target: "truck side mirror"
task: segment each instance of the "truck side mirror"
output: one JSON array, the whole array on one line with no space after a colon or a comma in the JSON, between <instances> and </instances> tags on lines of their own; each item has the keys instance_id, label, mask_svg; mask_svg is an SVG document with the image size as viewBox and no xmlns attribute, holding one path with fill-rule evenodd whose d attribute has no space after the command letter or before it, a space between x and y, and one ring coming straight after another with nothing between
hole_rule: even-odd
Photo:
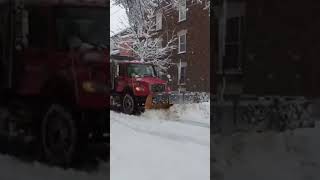
<instances>
[{"instance_id":1,"label":"truck side mirror","mask_svg":"<svg viewBox=\"0 0 320 180\"><path fill-rule=\"evenodd\" d=\"M116 66L115 69L116 70L115 75L116 79L119 75L119 65L114 65Z\"/></svg>"},{"instance_id":2,"label":"truck side mirror","mask_svg":"<svg viewBox=\"0 0 320 180\"><path fill-rule=\"evenodd\" d=\"M171 76L170 74L167 74L168 81L171 82L172 81Z\"/></svg>"}]
</instances>

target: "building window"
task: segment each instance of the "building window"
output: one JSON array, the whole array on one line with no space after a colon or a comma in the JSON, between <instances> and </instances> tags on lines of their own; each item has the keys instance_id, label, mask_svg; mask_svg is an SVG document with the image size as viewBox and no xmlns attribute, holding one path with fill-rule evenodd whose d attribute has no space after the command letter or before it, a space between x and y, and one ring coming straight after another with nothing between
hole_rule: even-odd
<instances>
[{"instance_id":1,"label":"building window","mask_svg":"<svg viewBox=\"0 0 320 180\"><path fill-rule=\"evenodd\" d=\"M178 7L179 11L179 22L186 20L187 8L186 4L186 0L179 0L179 9Z\"/></svg>"},{"instance_id":2,"label":"building window","mask_svg":"<svg viewBox=\"0 0 320 180\"><path fill-rule=\"evenodd\" d=\"M139 37L141 37L143 32L143 28L140 24L137 29L137 33Z\"/></svg>"},{"instance_id":3,"label":"building window","mask_svg":"<svg viewBox=\"0 0 320 180\"><path fill-rule=\"evenodd\" d=\"M243 49L242 45L243 41L242 37L244 36L245 30L245 18L246 4L243 2L228 1L224 1L222 8L224 15L220 17L218 26L219 30L219 44L218 72L222 73L224 71L228 73L242 73L242 63Z\"/></svg>"},{"instance_id":4,"label":"building window","mask_svg":"<svg viewBox=\"0 0 320 180\"><path fill-rule=\"evenodd\" d=\"M160 12L159 11L156 15L156 29L157 31L162 29L162 13Z\"/></svg>"},{"instance_id":5,"label":"building window","mask_svg":"<svg viewBox=\"0 0 320 180\"><path fill-rule=\"evenodd\" d=\"M158 38L157 45L158 49L162 48L163 46L163 40L160 36L160 38Z\"/></svg>"},{"instance_id":6,"label":"building window","mask_svg":"<svg viewBox=\"0 0 320 180\"><path fill-rule=\"evenodd\" d=\"M240 35L241 23L242 17L233 17L228 19L227 18L226 29L225 46L225 50L224 65L223 63L224 68L229 69L239 69L240 67L240 41Z\"/></svg>"},{"instance_id":7,"label":"building window","mask_svg":"<svg viewBox=\"0 0 320 180\"><path fill-rule=\"evenodd\" d=\"M186 72L187 64L186 62L180 62L178 65L179 69L178 76L179 77L178 80L178 85L182 85L186 84L186 74L187 76Z\"/></svg>"},{"instance_id":8,"label":"building window","mask_svg":"<svg viewBox=\"0 0 320 180\"><path fill-rule=\"evenodd\" d=\"M186 37L187 33L184 29L182 32L181 30L178 34L178 51L179 55L181 53L185 53L186 51L186 42L187 38Z\"/></svg>"},{"instance_id":9,"label":"building window","mask_svg":"<svg viewBox=\"0 0 320 180\"><path fill-rule=\"evenodd\" d=\"M180 72L181 70L180 79L180 84L185 84L186 74L186 67L181 67L181 68Z\"/></svg>"}]
</instances>

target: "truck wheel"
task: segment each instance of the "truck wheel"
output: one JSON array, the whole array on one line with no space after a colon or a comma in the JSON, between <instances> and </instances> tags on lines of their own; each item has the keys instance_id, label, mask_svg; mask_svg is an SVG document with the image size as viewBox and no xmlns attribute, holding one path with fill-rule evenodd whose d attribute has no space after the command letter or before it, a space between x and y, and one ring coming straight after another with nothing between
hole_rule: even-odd
<instances>
[{"instance_id":1,"label":"truck wheel","mask_svg":"<svg viewBox=\"0 0 320 180\"><path fill-rule=\"evenodd\" d=\"M131 96L133 95L127 94L123 97L122 106L123 112L127 114L133 114L135 113L136 105L133 97Z\"/></svg>"},{"instance_id":2,"label":"truck wheel","mask_svg":"<svg viewBox=\"0 0 320 180\"><path fill-rule=\"evenodd\" d=\"M42 145L45 158L48 162L57 165L67 165L71 163L75 154L75 152L77 141L77 129L74 121L70 112L69 113L66 109L59 105L53 104L55 105L51 105L46 113L42 122L41 131L42 141Z\"/></svg>"}]
</instances>

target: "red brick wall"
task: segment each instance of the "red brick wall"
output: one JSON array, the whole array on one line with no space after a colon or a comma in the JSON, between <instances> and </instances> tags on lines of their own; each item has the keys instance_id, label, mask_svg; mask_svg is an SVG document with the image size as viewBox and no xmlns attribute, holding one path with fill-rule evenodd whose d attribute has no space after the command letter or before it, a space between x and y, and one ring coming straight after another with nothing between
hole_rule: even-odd
<instances>
[{"instance_id":1,"label":"red brick wall","mask_svg":"<svg viewBox=\"0 0 320 180\"><path fill-rule=\"evenodd\" d=\"M247 25L246 39L245 43L246 49L246 72L244 81L247 86L246 91L248 92L290 95L320 95L320 38L319 34L320 30L320 2L312 0L301 1L295 0L287 0L283 1L275 0L247 0L247 13L246 17ZM255 59L249 60L247 58L249 54L254 55ZM273 78L268 78L268 74L273 74ZM301 78L297 78L297 73Z\"/></svg>"},{"instance_id":2,"label":"red brick wall","mask_svg":"<svg viewBox=\"0 0 320 180\"><path fill-rule=\"evenodd\" d=\"M168 34L170 39L172 32L177 36L177 33L181 30L187 30L187 49L186 53L182 54L178 54L176 49L172 54L172 58L174 63L179 63L179 59L182 59L182 62L187 62L187 66L186 85L181 87L185 87L189 91L204 91L209 92L210 88L210 19L209 12L203 9L204 5L199 5L191 4L191 1L188 1L187 6L189 10L187 12L187 20L178 23L178 10L170 10L163 14L163 21L162 19L163 27L160 33L163 37L165 42ZM177 89L178 74L177 67L173 67L168 71L173 77L172 85L174 89ZM176 43L178 46L178 39Z\"/></svg>"}]
</instances>

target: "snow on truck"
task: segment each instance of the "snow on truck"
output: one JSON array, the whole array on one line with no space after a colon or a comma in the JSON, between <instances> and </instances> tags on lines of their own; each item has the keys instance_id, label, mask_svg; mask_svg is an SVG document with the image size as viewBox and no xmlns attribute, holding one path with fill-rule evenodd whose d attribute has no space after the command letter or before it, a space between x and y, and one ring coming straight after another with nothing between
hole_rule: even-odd
<instances>
[{"instance_id":1,"label":"snow on truck","mask_svg":"<svg viewBox=\"0 0 320 180\"><path fill-rule=\"evenodd\" d=\"M108 111L108 93L109 73L108 63L109 54L107 49L109 42L108 38L107 19L109 15L106 0L90 0L86 1L70 0L66 1L50 0L0 0L0 66L1 70L0 91L0 133L9 141L21 140L25 143L33 145L37 154L41 154L41 158L52 164L63 165L68 165L81 156L80 152L88 148L90 143L100 146L107 155L107 138L109 134L109 123L106 118Z\"/></svg>"},{"instance_id":2,"label":"snow on truck","mask_svg":"<svg viewBox=\"0 0 320 180\"><path fill-rule=\"evenodd\" d=\"M166 109L171 106L170 99L170 88L165 80L161 79L156 66L152 64L139 61L128 58L121 58L122 60L118 59L118 60L111 58L111 64L110 68L111 76L111 91L110 102L111 106L119 109L128 114L136 114L142 112L146 109Z\"/></svg>"}]
</instances>

